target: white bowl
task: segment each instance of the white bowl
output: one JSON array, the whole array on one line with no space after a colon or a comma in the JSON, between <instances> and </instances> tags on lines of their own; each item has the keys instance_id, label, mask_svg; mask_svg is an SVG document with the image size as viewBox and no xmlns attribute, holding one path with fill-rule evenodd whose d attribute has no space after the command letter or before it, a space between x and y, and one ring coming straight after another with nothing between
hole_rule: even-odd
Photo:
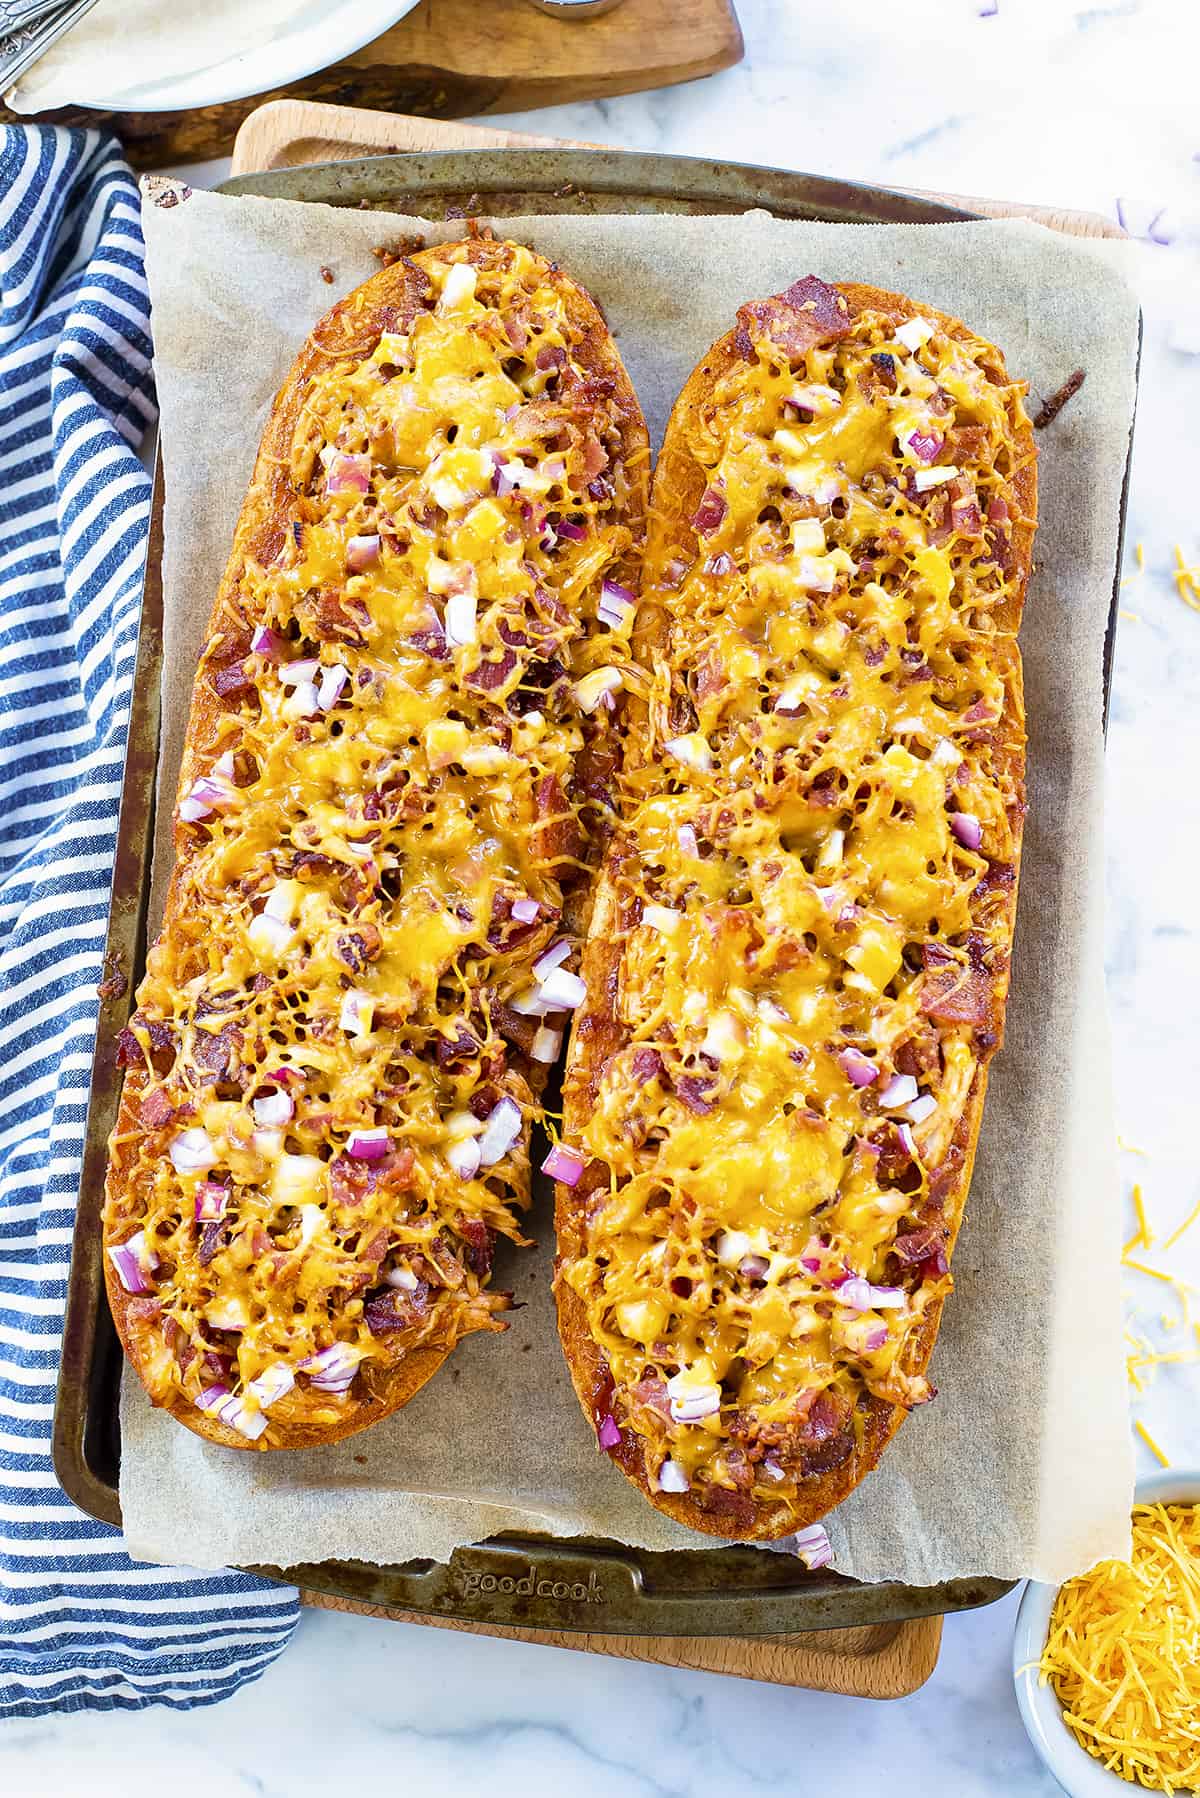
<instances>
[{"instance_id":1,"label":"white bowl","mask_svg":"<svg viewBox=\"0 0 1200 1798\"><path fill-rule=\"evenodd\" d=\"M1039 1684L1038 1669L1059 1587L1030 1580L1021 1598L1015 1626L1013 1664L1017 1701L1027 1733L1050 1772L1071 1798L1113 1798L1116 1793L1135 1794L1144 1790L1107 1769L1077 1743L1064 1722L1059 1701L1051 1684ZM1135 1495L1136 1504L1200 1502L1200 1470L1170 1469L1138 1480Z\"/></svg>"}]
</instances>

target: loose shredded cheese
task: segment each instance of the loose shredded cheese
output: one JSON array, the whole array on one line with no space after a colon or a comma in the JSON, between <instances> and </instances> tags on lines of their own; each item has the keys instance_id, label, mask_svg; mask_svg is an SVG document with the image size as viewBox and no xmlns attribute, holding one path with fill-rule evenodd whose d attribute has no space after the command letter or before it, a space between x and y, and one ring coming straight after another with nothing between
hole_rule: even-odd
<instances>
[{"instance_id":1,"label":"loose shredded cheese","mask_svg":"<svg viewBox=\"0 0 1200 1798\"><path fill-rule=\"evenodd\" d=\"M1192 1790L1200 1781L1200 1512L1194 1506L1160 1505L1135 1508L1131 1561L1106 1561L1063 1586L1057 1598L1039 1668L1040 1683L1050 1683L1061 1704L1068 1729L1084 1749L1125 1780L1169 1794Z\"/></svg>"},{"instance_id":2,"label":"loose shredded cheese","mask_svg":"<svg viewBox=\"0 0 1200 1798\"><path fill-rule=\"evenodd\" d=\"M1136 1432L1158 1461L1163 1468L1170 1468L1170 1460L1146 1427L1140 1420L1136 1420L1134 1427Z\"/></svg>"},{"instance_id":3,"label":"loose shredded cheese","mask_svg":"<svg viewBox=\"0 0 1200 1798\"><path fill-rule=\"evenodd\" d=\"M1194 611L1200 612L1200 563L1189 565L1185 560L1181 546L1175 545L1176 567L1174 578L1179 597Z\"/></svg>"}]
</instances>

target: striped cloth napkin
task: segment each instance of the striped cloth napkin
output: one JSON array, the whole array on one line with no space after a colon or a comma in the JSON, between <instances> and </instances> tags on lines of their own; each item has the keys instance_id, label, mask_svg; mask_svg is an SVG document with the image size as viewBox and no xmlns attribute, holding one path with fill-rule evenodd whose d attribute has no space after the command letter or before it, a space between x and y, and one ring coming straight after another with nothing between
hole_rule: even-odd
<instances>
[{"instance_id":1,"label":"striped cloth napkin","mask_svg":"<svg viewBox=\"0 0 1200 1798\"><path fill-rule=\"evenodd\" d=\"M50 1451L52 1411L97 1008L149 510L149 483L134 453L155 413L138 191L114 141L95 132L31 126L0 135L0 926L0 1716L40 1716L51 1710L211 1703L261 1673L286 1644L297 1617L296 1593L243 1575L160 1568L130 1561L118 1533L76 1511L55 1481Z\"/></svg>"}]
</instances>

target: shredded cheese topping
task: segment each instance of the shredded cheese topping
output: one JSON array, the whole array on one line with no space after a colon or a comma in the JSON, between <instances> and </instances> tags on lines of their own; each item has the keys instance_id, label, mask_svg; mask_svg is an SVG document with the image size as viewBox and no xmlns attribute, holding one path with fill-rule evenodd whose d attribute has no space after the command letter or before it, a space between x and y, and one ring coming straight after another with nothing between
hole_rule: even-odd
<instances>
[{"instance_id":1,"label":"shredded cheese topping","mask_svg":"<svg viewBox=\"0 0 1200 1798\"><path fill-rule=\"evenodd\" d=\"M1111 1770L1132 1783L1167 1793L1195 1790L1200 1781L1200 1515L1194 1505L1137 1506L1133 1514L1133 1550L1130 1562L1108 1561L1064 1585L1057 1598L1039 1670L1041 1683L1051 1683L1063 1708L1064 1721L1079 1744Z\"/></svg>"},{"instance_id":2,"label":"shredded cheese topping","mask_svg":"<svg viewBox=\"0 0 1200 1798\"><path fill-rule=\"evenodd\" d=\"M608 1181L591 1178L561 1276L580 1297L603 1360L596 1419L610 1413L653 1487L720 1503L734 1526L760 1503L798 1504L799 1482L846 1462L861 1437L867 1399L908 1408L933 1396L914 1356L926 1321L950 1289L946 1249L962 1204L967 1109L1002 1028L1023 798L1023 716L1015 635L1021 579L1012 537L1020 395L986 342L869 309L796 351L796 321L840 298L810 277L803 297L742 309L742 358L716 377L685 442L706 483L689 529L648 558L643 608L660 608L666 638L651 656L647 726L624 771L623 839L614 854L611 899L594 924L620 941L614 1006L624 1039L599 1068L581 1146Z\"/></svg>"},{"instance_id":3,"label":"shredded cheese topping","mask_svg":"<svg viewBox=\"0 0 1200 1798\"><path fill-rule=\"evenodd\" d=\"M144 1378L158 1401L179 1393L265 1448L290 1426L336 1424L350 1398L368 1400L407 1352L496 1327L509 1295L486 1290L496 1233L518 1240L536 1095L563 1038L579 951L571 903L609 814L610 712L577 697L619 636L596 620L603 577L624 572L641 506L645 450L635 406L598 364L596 315L569 303L570 285L530 250L476 238L409 264L411 306L388 311L370 352L340 355L331 315L313 336L328 358L306 385L268 544L247 553L226 624L208 644L200 669L201 724L181 781L178 863L164 936L151 952L122 1055L140 1079L139 1127L116 1140L107 1232ZM342 319L353 333L361 289ZM557 984L540 980L549 950Z\"/></svg>"}]
</instances>

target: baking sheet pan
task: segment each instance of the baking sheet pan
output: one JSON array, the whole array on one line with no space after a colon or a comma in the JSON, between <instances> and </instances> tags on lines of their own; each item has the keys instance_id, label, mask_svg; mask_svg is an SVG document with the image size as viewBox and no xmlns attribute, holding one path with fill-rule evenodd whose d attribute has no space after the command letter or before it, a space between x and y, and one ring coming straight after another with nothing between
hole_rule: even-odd
<instances>
[{"instance_id":1,"label":"baking sheet pan","mask_svg":"<svg viewBox=\"0 0 1200 1798\"><path fill-rule=\"evenodd\" d=\"M980 1577L931 1586L863 1585L827 1571L810 1573L790 1557L744 1547L656 1555L611 1542L573 1541L515 1534L457 1551L447 1567L427 1560L383 1567L352 1561L259 1570L332 1595L469 1621L635 1634L757 1634L852 1626L969 1608L992 1601L1009 1589L1008 1582ZM156 478L108 937L110 985L101 1005L55 1417L54 1462L65 1491L91 1516L120 1523L118 1393L122 1357L104 1295L100 1223L107 1138L115 1117L121 1079L114 1053L143 966L158 743L161 636L162 470ZM936 202L799 174L636 153L502 150L377 157L237 178L220 191L410 211L436 217L547 211L726 213L760 205L780 216L848 221L952 222L972 215ZM1117 605L1115 580L1105 647L1106 705Z\"/></svg>"}]
</instances>

